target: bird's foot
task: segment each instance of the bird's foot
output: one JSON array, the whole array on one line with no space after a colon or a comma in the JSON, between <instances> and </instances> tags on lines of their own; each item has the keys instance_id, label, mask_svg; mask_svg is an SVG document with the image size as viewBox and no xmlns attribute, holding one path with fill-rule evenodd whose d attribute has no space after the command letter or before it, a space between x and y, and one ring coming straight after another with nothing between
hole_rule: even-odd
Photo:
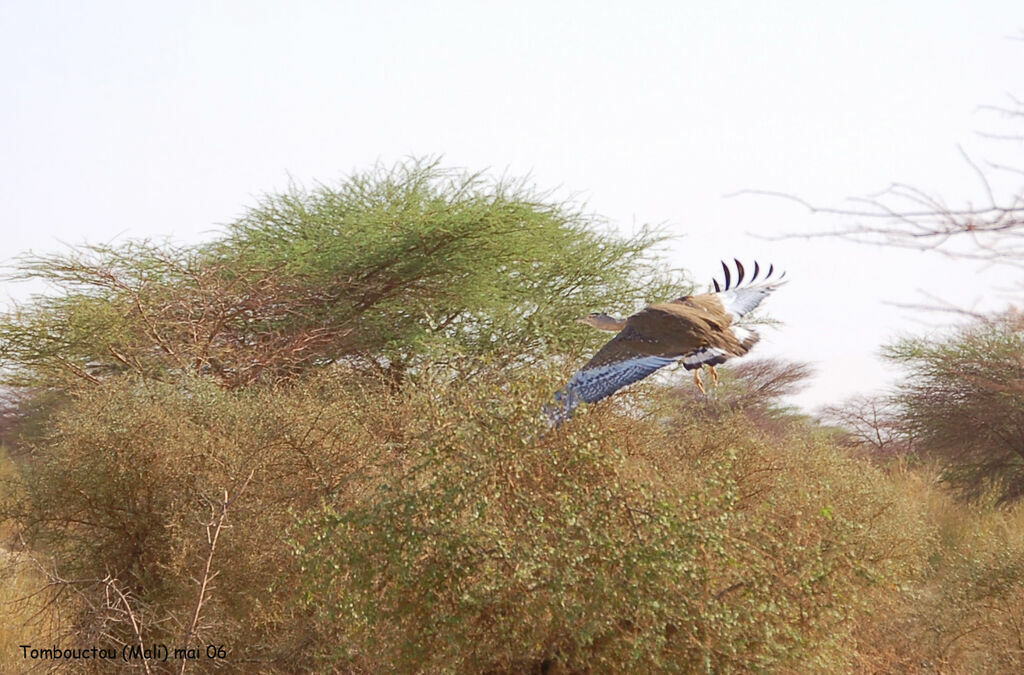
<instances>
[{"instance_id":1,"label":"bird's foot","mask_svg":"<svg viewBox=\"0 0 1024 675\"><path fill-rule=\"evenodd\" d=\"M700 367L694 370L694 383L701 393L706 396L706 391L702 380L700 376L701 371Z\"/></svg>"},{"instance_id":2,"label":"bird's foot","mask_svg":"<svg viewBox=\"0 0 1024 675\"><path fill-rule=\"evenodd\" d=\"M716 370L715 366L709 366L709 369L713 385L718 388L720 381L719 375Z\"/></svg>"}]
</instances>

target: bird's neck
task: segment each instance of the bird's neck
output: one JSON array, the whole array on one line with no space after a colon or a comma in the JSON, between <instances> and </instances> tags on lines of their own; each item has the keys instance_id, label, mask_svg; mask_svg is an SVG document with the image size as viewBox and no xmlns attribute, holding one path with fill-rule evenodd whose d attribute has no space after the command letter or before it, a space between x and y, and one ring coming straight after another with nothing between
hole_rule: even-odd
<instances>
[{"instance_id":1,"label":"bird's neck","mask_svg":"<svg viewBox=\"0 0 1024 675\"><path fill-rule=\"evenodd\" d=\"M591 317L589 322L593 327L603 331L614 332L618 332L625 328L626 324L626 319L618 319L608 316L606 317Z\"/></svg>"}]
</instances>

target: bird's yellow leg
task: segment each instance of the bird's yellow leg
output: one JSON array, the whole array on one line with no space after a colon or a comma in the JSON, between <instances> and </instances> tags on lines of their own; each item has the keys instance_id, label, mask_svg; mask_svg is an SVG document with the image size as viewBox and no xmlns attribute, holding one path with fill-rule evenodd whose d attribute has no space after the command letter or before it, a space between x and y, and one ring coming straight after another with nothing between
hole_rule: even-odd
<instances>
[{"instance_id":1,"label":"bird's yellow leg","mask_svg":"<svg viewBox=\"0 0 1024 675\"><path fill-rule=\"evenodd\" d=\"M718 388L720 380L716 370L715 366L709 366L709 370L711 375L712 381L714 386Z\"/></svg>"},{"instance_id":2,"label":"bird's yellow leg","mask_svg":"<svg viewBox=\"0 0 1024 675\"><path fill-rule=\"evenodd\" d=\"M701 370L703 368L698 368L694 370L694 383L703 395L706 395L706 391L702 380L700 376Z\"/></svg>"}]
</instances>

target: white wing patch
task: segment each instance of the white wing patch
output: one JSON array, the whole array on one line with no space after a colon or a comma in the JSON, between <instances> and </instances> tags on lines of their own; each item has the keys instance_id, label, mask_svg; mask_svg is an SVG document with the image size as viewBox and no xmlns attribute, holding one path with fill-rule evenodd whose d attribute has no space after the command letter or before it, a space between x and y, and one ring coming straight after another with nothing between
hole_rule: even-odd
<instances>
[{"instance_id":1,"label":"white wing patch","mask_svg":"<svg viewBox=\"0 0 1024 675\"><path fill-rule=\"evenodd\" d=\"M730 326L731 330L736 339L742 343L744 343L750 340L758 337L756 333L742 326Z\"/></svg>"},{"instance_id":2,"label":"white wing patch","mask_svg":"<svg viewBox=\"0 0 1024 675\"><path fill-rule=\"evenodd\" d=\"M745 287L740 289L722 292L718 294L726 312L732 315L734 319L739 318L750 312L760 304L764 298L786 282L780 281Z\"/></svg>"}]
</instances>

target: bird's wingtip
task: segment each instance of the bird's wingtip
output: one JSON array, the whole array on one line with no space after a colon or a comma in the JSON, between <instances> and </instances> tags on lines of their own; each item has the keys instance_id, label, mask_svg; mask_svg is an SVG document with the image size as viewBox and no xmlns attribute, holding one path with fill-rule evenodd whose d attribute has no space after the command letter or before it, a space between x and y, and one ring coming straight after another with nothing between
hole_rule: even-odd
<instances>
[{"instance_id":1,"label":"bird's wingtip","mask_svg":"<svg viewBox=\"0 0 1024 675\"><path fill-rule=\"evenodd\" d=\"M567 387L556 392L554 396L554 402L543 407L542 412L551 430L559 427L570 419L574 411L579 405L581 398L571 389Z\"/></svg>"},{"instance_id":2,"label":"bird's wingtip","mask_svg":"<svg viewBox=\"0 0 1024 675\"><path fill-rule=\"evenodd\" d=\"M746 270L744 266L738 259L734 258L736 273L734 281L731 268L725 261L721 261L724 277L724 284L720 284L716 278L712 278L712 284L715 293L738 289L746 277ZM775 286L784 283L783 279L786 275L785 271L772 278L775 273L774 264L770 264L767 272L760 280L759 286ZM746 288L753 286L761 271L759 263L755 259L753 273L747 280Z\"/></svg>"}]
</instances>

